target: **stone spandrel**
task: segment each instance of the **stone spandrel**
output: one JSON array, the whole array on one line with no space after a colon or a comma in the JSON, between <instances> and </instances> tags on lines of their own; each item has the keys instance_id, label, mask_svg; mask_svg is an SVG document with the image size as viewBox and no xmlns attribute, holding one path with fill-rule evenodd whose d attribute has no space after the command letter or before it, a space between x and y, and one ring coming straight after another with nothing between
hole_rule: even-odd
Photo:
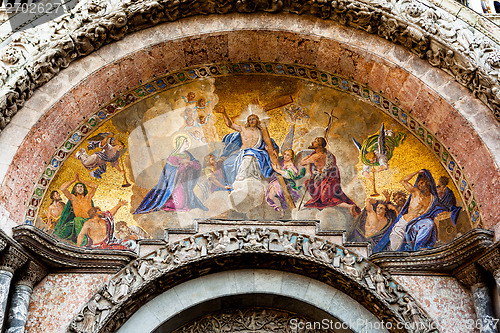
<instances>
[{"instance_id":1,"label":"stone spandrel","mask_svg":"<svg viewBox=\"0 0 500 333\"><path fill-rule=\"evenodd\" d=\"M106 274L51 274L35 287L30 301L28 318L26 326L26 332L42 332L61 333L66 332L71 320L102 284L106 282L112 275Z\"/></svg>"},{"instance_id":2,"label":"stone spandrel","mask_svg":"<svg viewBox=\"0 0 500 333\"><path fill-rule=\"evenodd\" d=\"M435 276L418 276L392 275L393 279L406 288L409 292L422 307L431 317L438 326L439 332L445 333L466 332L475 333L480 331L476 327L477 318L475 314L471 292L464 287L453 277ZM464 329L457 329L461 324Z\"/></svg>"}]
</instances>

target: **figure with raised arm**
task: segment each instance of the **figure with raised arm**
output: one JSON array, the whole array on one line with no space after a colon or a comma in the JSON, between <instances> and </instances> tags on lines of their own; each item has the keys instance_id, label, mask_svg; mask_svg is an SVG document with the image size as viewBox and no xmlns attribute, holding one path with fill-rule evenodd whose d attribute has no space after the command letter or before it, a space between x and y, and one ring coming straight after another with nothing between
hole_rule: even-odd
<instances>
[{"instance_id":1,"label":"figure with raised arm","mask_svg":"<svg viewBox=\"0 0 500 333\"><path fill-rule=\"evenodd\" d=\"M223 116L225 124L230 128L236 131L227 135L223 138L224 149L221 156L224 160L223 165L223 171L228 185L232 184L236 181L240 181L249 178L261 179L270 177L273 171L270 159L263 136L262 126L259 117L254 114L248 115L246 125L241 126L233 122L228 116L223 106L218 106L215 111ZM274 151L278 151L278 146L272 141Z\"/></svg>"},{"instance_id":2,"label":"figure with raised arm","mask_svg":"<svg viewBox=\"0 0 500 333\"><path fill-rule=\"evenodd\" d=\"M55 235L63 239L67 239L75 243L77 242L77 238L84 223L89 218L88 211L94 205L92 200L97 190L97 184L87 181L83 181L80 177L78 173L76 173L73 179L62 184L61 189L62 193L68 198L68 200L54 229L54 235ZM75 182L71 192L69 192L69 186Z\"/></svg>"},{"instance_id":3,"label":"figure with raised arm","mask_svg":"<svg viewBox=\"0 0 500 333\"><path fill-rule=\"evenodd\" d=\"M405 204L401 210L396 220L390 227L384 235L382 239L373 250L373 252L379 252L384 250L399 251L415 251L427 248L432 248L436 241L436 227L434 223L434 218L440 213L447 210L440 204L435 183L431 173L425 169L414 172L402 178L401 183L410 194ZM408 182L417 175L416 183L413 186Z\"/></svg>"},{"instance_id":4,"label":"figure with raised arm","mask_svg":"<svg viewBox=\"0 0 500 333\"><path fill-rule=\"evenodd\" d=\"M338 206L348 208L352 216L357 216L360 212L359 207L342 191L341 184L340 174L336 163L336 159L334 155L326 149L326 140L322 137L317 137L311 144L309 148L315 151L301 160L301 166L309 166L311 178L306 181L306 188L311 196L310 200L306 202L305 207L321 209Z\"/></svg>"}]
</instances>

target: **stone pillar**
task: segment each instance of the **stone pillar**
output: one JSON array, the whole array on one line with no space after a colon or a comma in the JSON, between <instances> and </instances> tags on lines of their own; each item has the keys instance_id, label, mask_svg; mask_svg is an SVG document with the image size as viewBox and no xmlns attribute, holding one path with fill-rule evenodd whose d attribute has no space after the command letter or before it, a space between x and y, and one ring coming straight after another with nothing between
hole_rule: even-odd
<instances>
[{"instance_id":1,"label":"stone pillar","mask_svg":"<svg viewBox=\"0 0 500 333\"><path fill-rule=\"evenodd\" d=\"M489 295L488 287L483 283L477 283L473 285L472 284L471 289L473 296L474 305L478 319L481 324L480 333L498 333L494 320L494 315L492 303L491 299Z\"/></svg>"},{"instance_id":2,"label":"stone pillar","mask_svg":"<svg viewBox=\"0 0 500 333\"><path fill-rule=\"evenodd\" d=\"M6 310L11 282L11 281L15 271L23 265L28 259L26 255L22 253L19 249L11 245L1 254L0 263L0 328L5 324Z\"/></svg>"},{"instance_id":3,"label":"stone pillar","mask_svg":"<svg viewBox=\"0 0 500 333\"><path fill-rule=\"evenodd\" d=\"M14 290L11 301L5 333L20 333L24 332L24 328L27 320L29 303L34 285L40 281L47 273L45 269L41 266L30 260L27 265L22 269L14 285Z\"/></svg>"}]
</instances>

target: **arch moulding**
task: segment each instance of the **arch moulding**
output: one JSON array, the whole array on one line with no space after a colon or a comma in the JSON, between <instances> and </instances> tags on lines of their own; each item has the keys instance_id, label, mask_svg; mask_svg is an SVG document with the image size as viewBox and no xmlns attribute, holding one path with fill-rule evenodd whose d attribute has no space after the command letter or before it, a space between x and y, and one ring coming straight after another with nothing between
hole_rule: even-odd
<instances>
[{"instance_id":1,"label":"arch moulding","mask_svg":"<svg viewBox=\"0 0 500 333\"><path fill-rule=\"evenodd\" d=\"M308 300L304 292L307 285L299 285L305 281L316 281L313 287L329 290L331 286L354 299L366 309L358 309L354 317L373 318L366 310L382 321L389 332L410 332L418 328L430 332L439 332L433 322L412 297L385 272L367 260L336 244L310 236L264 228L239 228L198 234L167 245L146 256L133 261L101 287L74 318L69 327L71 332L120 332L123 324L137 312L140 319L148 307L140 309L157 296L180 285L179 292L168 294L174 297L167 301L178 305L168 305L173 308L165 312L176 313L180 304L195 304L227 294L237 294L245 290L227 290L231 284L251 284L246 292L267 292L283 294L275 289L282 287L267 280L267 287L255 286L259 279L266 279L265 271L248 273L235 271L232 277L218 273L244 269L273 270L275 279L280 273L284 280L291 273L303 276L294 284L297 289L297 298L312 304L329 303L321 305L327 312L330 305L346 295L325 295L324 299ZM214 283L224 284L212 295L208 295L205 286L194 290L192 284L183 289L181 283L213 274L212 280L223 277ZM158 309L162 309L165 295L151 302ZM180 300L182 290L188 289L189 299ZM348 314L337 312L338 319L348 321ZM235 277L246 277L238 282ZM356 333L362 329L353 329Z\"/></svg>"},{"instance_id":2,"label":"arch moulding","mask_svg":"<svg viewBox=\"0 0 500 333\"><path fill-rule=\"evenodd\" d=\"M358 83L376 92L395 105L406 111L434 137L457 163L448 172L463 193L469 191L475 195L467 195L467 205L474 201L470 215L482 205L480 218L487 229L498 221L499 212L494 204L500 200L495 194L500 190L497 165L491 155L499 156L494 133L498 132L498 126L484 105L446 73L435 68L403 48L373 35L342 26L333 22L290 15L255 14L251 16L235 14L214 22L210 16L185 19L183 23L172 22L129 35L122 40L106 46L74 63L41 89L27 102L10 127L13 131L21 128L27 134L17 151L13 148L12 161L5 177L0 199L16 224L25 222L25 215L30 206L36 208L36 200L44 194L38 190L45 181L39 175L53 168L54 156L59 164L64 160L73 147L65 147L69 135L100 109L113 104L119 96L127 93L131 87L139 87L161 75L203 64L253 61L290 63L315 68ZM3 139L9 134L9 127L2 134Z\"/></svg>"}]
</instances>

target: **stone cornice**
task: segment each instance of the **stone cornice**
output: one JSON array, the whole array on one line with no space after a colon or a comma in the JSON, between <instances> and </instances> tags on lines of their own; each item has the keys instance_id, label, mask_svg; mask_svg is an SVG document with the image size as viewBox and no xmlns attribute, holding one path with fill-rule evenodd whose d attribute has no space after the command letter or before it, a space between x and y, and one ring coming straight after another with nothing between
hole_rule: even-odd
<instances>
[{"instance_id":1,"label":"stone cornice","mask_svg":"<svg viewBox=\"0 0 500 333\"><path fill-rule=\"evenodd\" d=\"M27 225L23 225L14 228L13 238L29 250L30 254L49 268L50 272L72 272L105 273L113 273L118 271L137 256L134 252L122 250L103 250L89 249L73 246L62 242L54 237L43 232L35 227Z\"/></svg>"},{"instance_id":2,"label":"stone cornice","mask_svg":"<svg viewBox=\"0 0 500 333\"><path fill-rule=\"evenodd\" d=\"M423 275L421 274L440 275L452 275L454 271L476 260L482 256L486 250L490 248L493 243L493 232L482 229L474 229L466 234L450 243L439 248L414 252L383 252L372 255L369 259L374 263L394 274Z\"/></svg>"}]
</instances>

